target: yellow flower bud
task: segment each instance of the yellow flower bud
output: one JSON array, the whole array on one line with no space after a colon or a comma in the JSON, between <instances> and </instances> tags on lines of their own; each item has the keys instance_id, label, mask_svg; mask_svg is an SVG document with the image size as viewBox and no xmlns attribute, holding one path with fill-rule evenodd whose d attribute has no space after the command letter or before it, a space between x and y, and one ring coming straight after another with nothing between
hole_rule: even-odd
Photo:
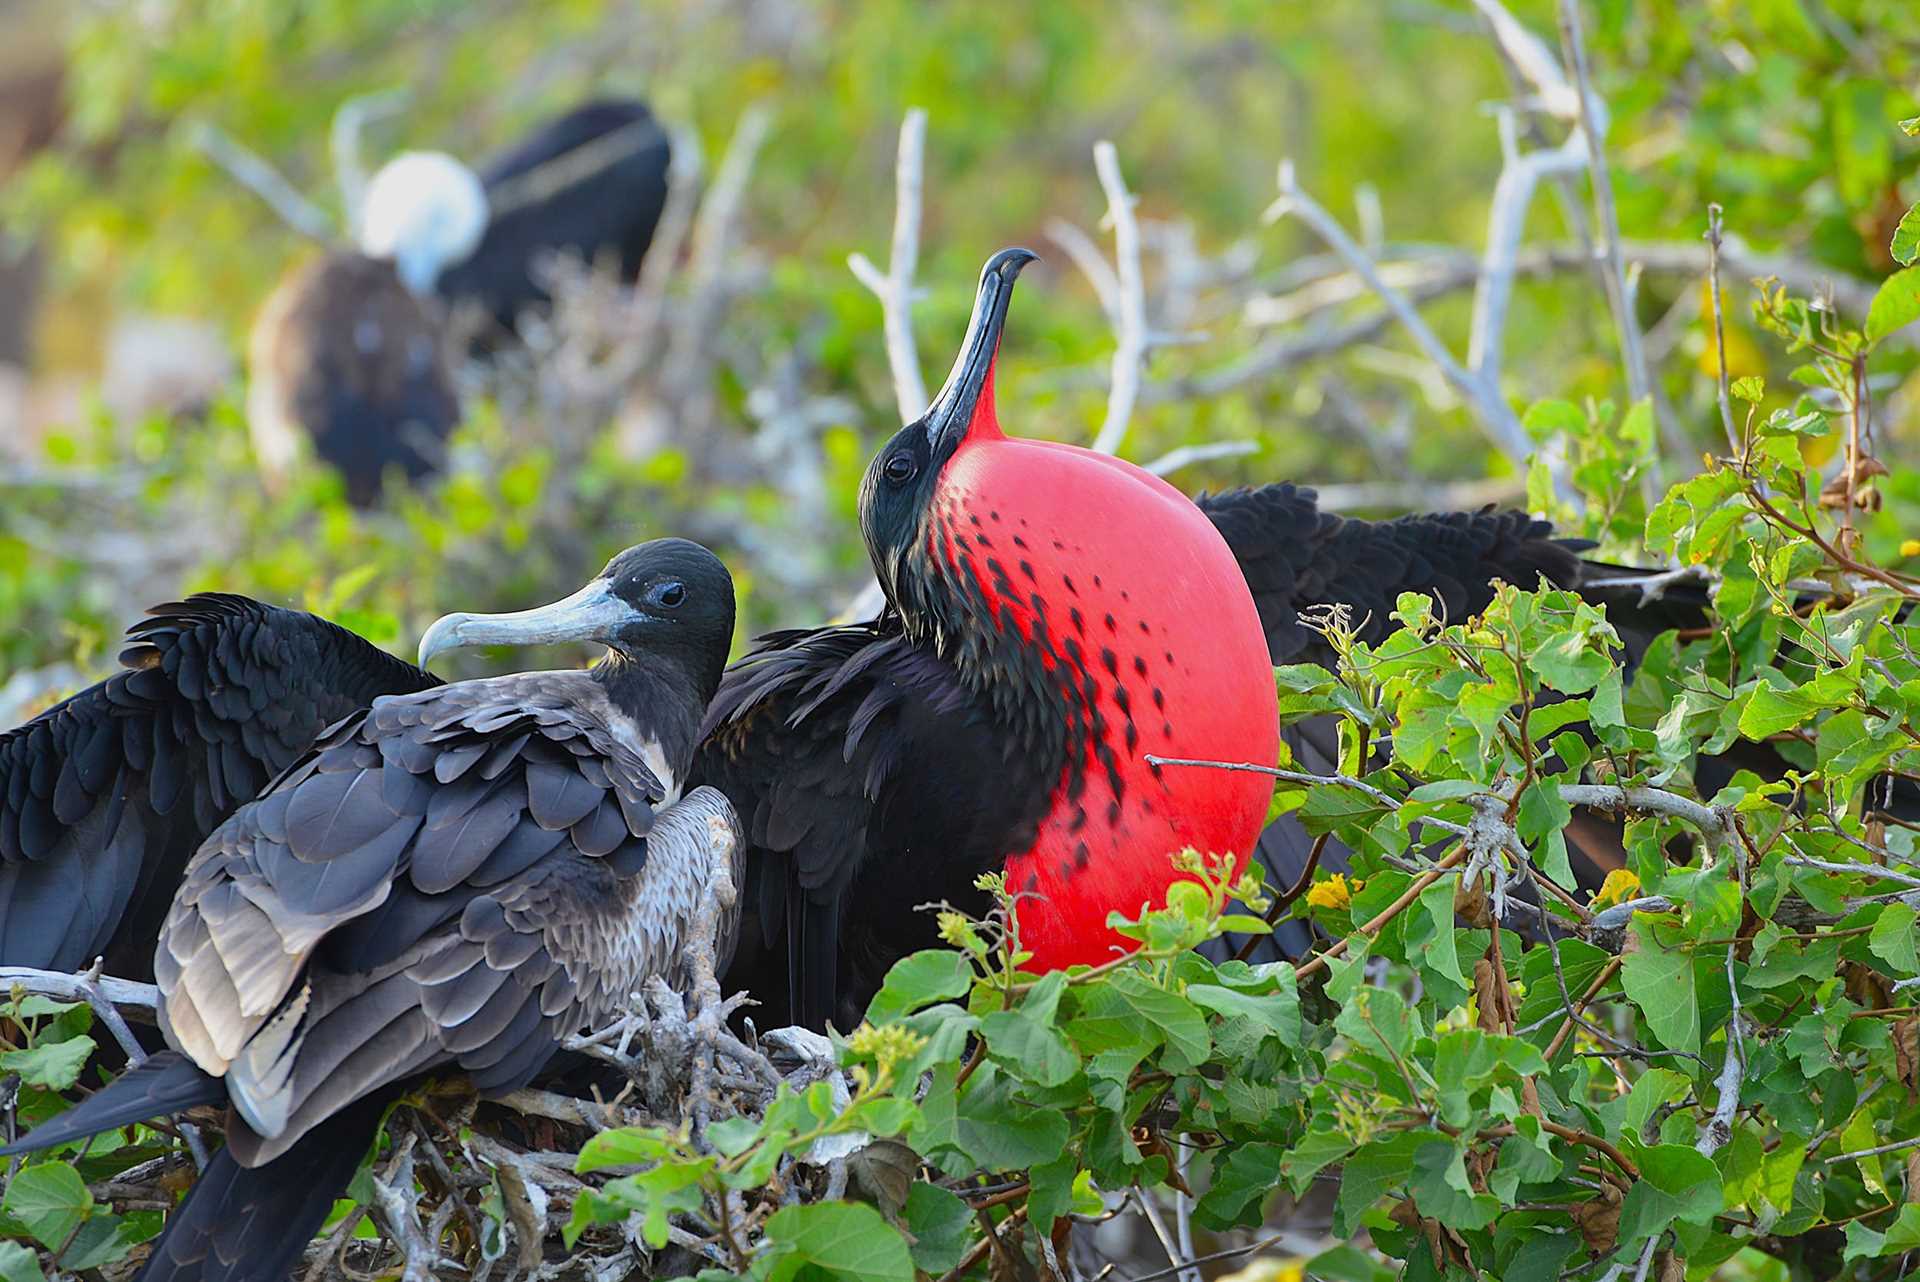
<instances>
[{"instance_id":1,"label":"yellow flower bud","mask_svg":"<svg viewBox=\"0 0 1920 1282\"><path fill-rule=\"evenodd\" d=\"M1344 875L1335 873L1314 883L1307 892L1306 897L1308 904L1314 907L1330 909L1344 909L1350 906L1353 892L1359 883L1350 884Z\"/></svg>"},{"instance_id":2,"label":"yellow flower bud","mask_svg":"<svg viewBox=\"0 0 1920 1282\"><path fill-rule=\"evenodd\" d=\"M1622 868L1609 871L1600 890L1591 903L1595 907L1604 907L1624 902L1636 896L1642 887L1638 878L1631 870Z\"/></svg>"}]
</instances>

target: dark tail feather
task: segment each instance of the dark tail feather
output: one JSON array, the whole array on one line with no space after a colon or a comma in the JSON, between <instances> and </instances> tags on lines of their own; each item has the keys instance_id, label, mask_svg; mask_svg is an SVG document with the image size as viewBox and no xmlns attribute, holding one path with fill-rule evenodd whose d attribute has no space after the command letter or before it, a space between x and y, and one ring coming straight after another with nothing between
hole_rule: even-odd
<instances>
[{"instance_id":1,"label":"dark tail feather","mask_svg":"<svg viewBox=\"0 0 1920 1282\"><path fill-rule=\"evenodd\" d=\"M343 1193L377 1133L381 1116L395 1094L382 1092L354 1103L308 1134L278 1158L257 1168L243 1168L222 1148L170 1219L135 1282L286 1282L336 1200Z\"/></svg>"},{"instance_id":2,"label":"dark tail feather","mask_svg":"<svg viewBox=\"0 0 1920 1282\"><path fill-rule=\"evenodd\" d=\"M172 1050L155 1054L60 1116L53 1118L10 1145L0 1148L0 1156L31 1152L153 1118L174 1114L194 1106L227 1102L224 1082L207 1074L186 1057Z\"/></svg>"}]
</instances>

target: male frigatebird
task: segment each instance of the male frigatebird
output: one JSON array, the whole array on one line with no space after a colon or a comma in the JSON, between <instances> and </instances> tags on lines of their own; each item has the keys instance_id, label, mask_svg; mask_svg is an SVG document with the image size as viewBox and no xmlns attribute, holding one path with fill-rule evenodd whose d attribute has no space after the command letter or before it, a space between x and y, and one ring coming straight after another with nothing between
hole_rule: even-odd
<instances>
[{"instance_id":1,"label":"male frigatebird","mask_svg":"<svg viewBox=\"0 0 1920 1282\"><path fill-rule=\"evenodd\" d=\"M530 672L381 697L334 728L206 840L171 901L156 956L160 1024L169 1047L0 1153L30 1151L196 1105L226 1105L226 1144L168 1223L140 1277L281 1282L366 1152L385 1107L424 1077L461 1071L483 1095L510 1092L535 1077L569 1034L614 1014L647 976L683 979L686 934L714 866L714 825L735 823L729 802L710 787L682 795L701 714L719 683L735 619L731 577L700 545L668 538L626 550L572 597L519 615L446 617L422 641L422 658L459 645L597 641L609 651L590 671Z\"/></svg>"},{"instance_id":2,"label":"male frigatebird","mask_svg":"<svg viewBox=\"0 0 1920 1282\"><path fill-rule=\"evenodd\" d=\"M871 462L859 495L862 530L888 606L880 624L796 636L745 660L716 703L699 770L736 800L759 858L753 874L763 925L787 937L783 957L800 1021L846 1018L892 960L926 940L929 920L911 909L930 900L975 902L978 873L1004 870L1017 902L1020 943L1041 969L1103 961L1121 939L1105 925L1110 912L1162 901L1175 875L1170 856L1184 848L1246 856L1265 819L1272 781L1248 773L1161 770L1146 761L1148 753L1269 763L1278 755L1277 704L1266 640L1248 583L1221 533L1189 497L1132 464L1084 448L1006 436L994 415L993 369L1014 281L1032 253L1002 251L985 265L969 330L946 385L922 419L902 429Z\"/></svg>"}]
</instances>

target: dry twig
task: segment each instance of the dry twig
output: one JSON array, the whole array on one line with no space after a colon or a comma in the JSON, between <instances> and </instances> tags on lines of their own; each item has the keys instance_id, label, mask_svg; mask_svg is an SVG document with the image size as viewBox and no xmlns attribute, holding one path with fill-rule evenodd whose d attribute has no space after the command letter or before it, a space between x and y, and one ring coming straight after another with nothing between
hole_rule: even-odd
<instances>
[{"instance_id":1,"label":"dry twig","mask_svg":"<svg viewBox=\"0 0 1920 1282\"><path fill-rule=\"evenodd\" d=\"M896 164L896 207L888 271L883 275L865 254L856 251L848 256L848 268L881 302L887 354L901 423L911 423L926 410L929 400L919 361L911 316L919 247L927 112L919 107L907 111L900 130Z\"/></svg>"}]
</instances>

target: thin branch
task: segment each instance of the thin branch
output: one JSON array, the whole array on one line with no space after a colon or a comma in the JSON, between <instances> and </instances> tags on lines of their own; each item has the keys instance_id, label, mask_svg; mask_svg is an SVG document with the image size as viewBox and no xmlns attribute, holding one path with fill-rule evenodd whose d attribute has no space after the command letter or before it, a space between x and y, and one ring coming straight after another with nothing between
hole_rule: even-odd
<instances>
[{"instance_id":1,"label":"thin branch","mask_svg":"<svg viewBox=\"0 0 1920 1282\"><path fill-rule=\"evenodd\" d=\"M1097 297L1110 325L1117 329L1120 322L1120 284L1115 272L1091 237L1079 226L1064 219L1054 218L1047 223L1046 234L1067 253L1069 258L1087 279Z\"/></svg>"},{"instance_id":2,"label":"thin branch","mask_svg":"<svg viewBox=\"0 0 1920 1282\"><path fill-rule=\"evenodd\" d=\"M1578 136L1571 136L1559 148L1520 153L1513 114L1503 110L1498 120L1503 162L1489 210L1486 241L1477 278L1468 352L1468 366L1490 384L1497 385L1503 354L1504 332L1519 264L1521 244L1529 208L1541 179L1578 170L1584 161Z\"/></svg>"},{"instance_id":3,"label":"thin branch","mask_svg":"<svg viewBox=\"0 0 1920 1282\"><path fill-rule=\"evenodd\" d=\"M848 267L881 303L889 364L901 423L911 423L926 410L929 400L917 352L911 314L919 247L927 112L915 107L906 113L900 130L896 166L896 208L888 272L884 276L863 253L849 254Z\"/></svg>"},{"instance_id":4,"label":"thin branch","mask_svg":"<svg viewBox=\"0 0 1920 1282\"><path fill-rule=\"evenodd\" d=\"M1915 1136L1870 1148L1841 1153L1820 1159L1823 1163L1830 1164L1914 1148L1920 1146L1920 1136Z\"/></svg>"},{"instance_id":5,"label":"thin branch","mask_svg":"<svg viewBox=\"0 0 1920 1282\"><path fill-rule=\"evenodd\" d=\"M418 1215L418 1193L414 1184L414 1149L418 1138L417 1133L409 1131L396 1142L396 1151L384 1178L376 1175L371 1181L376 1205L390 1237L403 1253L404 1267L400 1274L400 1282L432 1282L438 1255L435 1245L421 1226Z\"/></svg>"},{"instance_id":6,"label":"thin branch","mask_svg":"<svg viewBox=\"0 0 1920 1282\"><path fill-rule=\"evenodd\" d=\"M1520 469L1534 446L1515 414L1497 390L1461 365L1409 301L1381 278L1376 264L1319 203L1298 186L1291 161L1282 161L1278 171L1279 197L1265 213L1267 223L1290 215L1298 218L1347 262L1350 268L1379 297L1428 359L1476 411L1476 416L1492 441Z\"/></svg>"},{"instance_id":7,"label":"thin branch","mask_svg":"<svg viewBox=\"0 0 1920 1282\"><path fill-rule=\"evenodd\" d=\"M1196 463L1215 459L1248 455L1260 452L1262 447L1257 441L1222 441L1177 447L1143 466L1144 470L1162 477Z\"/></svg>"},{"instance_id":8,"label":"thin branch","mask_svg":"<svg viewBox=\"0 0 1920 1282\"><path fill-rule=\"evenodd\" d=\"M1149 1190L1135 1188L1136 1200L1175 1271L1179 1282L1201 1282L1201 1273L1170 1232Z\"/></svg>"},{"instance_id":9,"label":"thin branch","mask_svg":"<svg viewBox=\"0 0 1920 1282\"><path fill-rule=\"evenodd\" d=\"M1708 275L1711 293L1716 361L1718 404L1731 458L1740 458L1742 451L1732 413L1724 331L1723 304L1719 267L1723 234L1722 207L1717 203L1708 203L1708 225L1704 237L1707 247Z\"/></svg>"},{"instance_id":10,"label":"thin branch","mask_svg":"<svg viewBox=\"0 0 1920 1282\"><path fill-rule=\"evenodd\" d=\"M189 143L260 198L293 230L318 242L329 243L337 238L335 226L329 216L301 193L265 159L242 145L211 122L198 122L188 128Z\"/></svg>"},{"instance_id":11,"label":"thin branch","mask_svg":"<svg viewBox=\"0 0 1920 1282\"><path fill-rule=\"evenodd\" d=\"M1723 269L1746 278L1776 277L1791 290L1804 293L1832 292L1837 307L1849 315L1864 316L1875 290L1873 282L1834 271L1820 263L1783 254L1755 254L1731 239L1720 246L1719 259ZM1285 294L1253 296L1242 308L1246 324L1257 327L1299 323L1369 296L1373 288L1355 272L1320 272ZM1377 264L1380 276L1415 301L1426 301L1476 285L1482 265L1478 257L1461 249L1420 249ZM1705 243L1654 241L1625 241L1620 252L1642 274L1705 276L1710 267ZM1576 242L1554 242L1522 248L1514 265L1518 275L1531 278L1589 270L1592 256Z\"/></svg>"},{"instance_id":12,"label":"thin branch","mask_svg":"<svg viewBox=\"0 0 1920 1282\"><path fill-rule=\"evenodd\" d=\"M771 125L771 114L764 105L755 104L743 110L693 226L691 258L688 271L689 296L683 321L675 329L662 382L673 400L685 402L693 388L705 386L705 373L714 359L712 338L722 313L725 271L746 190L758 152Z\"/></svg>"},{"instance_id":13,"label":"thin branch","mask_svg":"<svg viewBox=\"0 0 1920 1282\"><path fill-rule=\"evenodd\" d=\"M369 176L362 159L361 140L366 124L396 114L408 99L408 89L400 87L352 97L340 105L331 122L329 144L336 184L340 191L347 234L356 240L359 236Z\"/></svg>"},{"instance_id":14,"label":"thin branch","mask_svg":"<svg viewBox=\"0 0 1920 1282\"><path fill-rule=\"evenodd\" d=\"M1116 453L1125 437L1140 387L1147 345L1147 335L1139 226L1134 211L1135 198L1127 190L1113 143L1104 140L1094 145L1095 168L1109 203L1108 217L1114 230L1118 288L1118 342L1114 353L1107 412L1091 448L1109 454Z\"/></svg>"},{"instance_id":15,"label":"thin branch","mask_svg":"<svg viewBox=\"0 0 1920 1282\"><path fill-rule=\"evenodd\" d=\"M73 974L22 967L0 967L0 989L22 988L26 991L52 997L93 1002L98 998L113 1006L122 1006L151 1012L157 1007L158 991L154 985L114 978L89 971Z\"/></svg>"},{"instance_id":16,"label":"thin branch","mask_svg":"<svg viewBox=\"0 0 1920 1282\"><path fill-rule=\"evenodd\" d=\"M490 217L498 219L514 212L545 201L669 137L660 122L648 115L561 153L502 182L488 192L487 201Z\"/></svg>"},{"instance_id":17,"label":"thin branch","mask_svg":"<svg viewBox=\"0 0 1920 1282\"><path fill-rule=\"evenodd\" d=\"M1604 148L1608 117L1591 84L1577 0L1559 0L1559 20L1566 61L1577 86L1579 104L1578 133L1584 137L1595 205L1597 248L1606 261L1606 292L1618 331L1631 401L1636 403L1650 395L1652 385L1646 365L1638 323L1633 314L1620 247L1621 236Z\"/></svg>"},{"instance_id":18,"label":"thin branch","mask_svg":"<svg viewBox=\"0 0 1920 1282\"><path fill-rule=\"evenodd\" d=\"M632 339L629 345L637 362L650 354L665 311L668 284L678 267L682 248L688 239L700 201L700 184L704 158L698 135L691 129L678 129L672 134L667 193L660 219L636 281L632 301Z\"/></svg>"}]
</instances>

